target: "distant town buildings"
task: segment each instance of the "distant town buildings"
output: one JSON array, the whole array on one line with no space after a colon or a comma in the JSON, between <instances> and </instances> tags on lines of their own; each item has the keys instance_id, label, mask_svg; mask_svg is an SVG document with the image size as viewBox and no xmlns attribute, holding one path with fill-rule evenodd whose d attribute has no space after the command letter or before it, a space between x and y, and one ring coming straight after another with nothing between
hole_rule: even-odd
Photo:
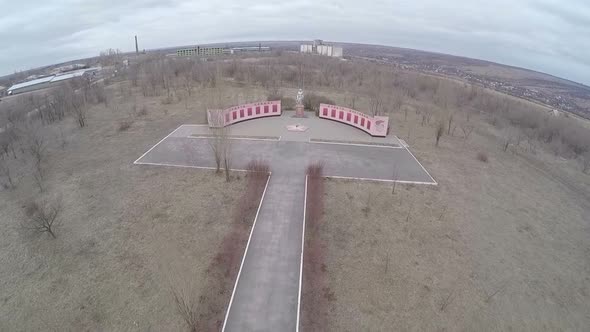
<instances>
[{"instance_id":1,"label":"distant town buildings","mask_svg":"<svg viewBox=\"0 0 590 332\"><path fill-rule=\"evenodd\" d=\"M343 57L343 48L331 45L324 44L322 40L314 40L312 44L302 44L300 47L300 52L303 53L315 54L334 57Z\"/></svg>"},{"instance_id":2,"label":"distant town buildings","mask_svg":"<svg viewBox=\"0 0 590 332\"><path fill-rule=\"evenodd\" d=\"M558 112L558 114L552 113L557 116L565 112L573 113L582 117L590 119L590 107L586 106L581 106L576 103L576 99L590 99L590 89L581 87L575 89L570 86L571 91L565 91L558 93L549 89L537 89L529 87L515 80L505 80L487 75L464 70L452 65L439 64L424 57L418 56L404 56L384 54L361 54L357 55L353 54L352 56L358 58L378 63L383 63L391 65L404 70L411 70L425 73L459 78L472 84L488 88L520 98L544 104L551 107Z\"/></svg>"}]
</instances>

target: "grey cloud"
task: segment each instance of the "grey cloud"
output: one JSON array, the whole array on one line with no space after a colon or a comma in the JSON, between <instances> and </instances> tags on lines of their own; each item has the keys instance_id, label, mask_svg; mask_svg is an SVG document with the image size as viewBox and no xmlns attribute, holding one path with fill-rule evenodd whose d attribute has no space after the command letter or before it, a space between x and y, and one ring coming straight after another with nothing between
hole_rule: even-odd
<instances>
[{"instance_id":1,"label":"grey cloud","mask_svg":"<svg viewBox=\"0 0 590 332\"><path fill-rule=\"evenodd\" d=\"M545 0L535 4L534 8L539 11L556 17L562 20L563 23L571 24L577 28L584 28L588 29L590 25L590 4L586 1L549 1Z\"/></svg>"},{"instance_id":2,"label":"grey cloud","mask_svg":"<svg viewBox=\"0 0 590 332\"><path fill-rule=\"evenodd\" d=\"M0 38L6 46L0 49L0 74L65 60L96 55L102 50L111 47L130 51L133 47L133 35L139 34L141 48L152 48L213 42L257 40L302 39L322 38L327 40L372 43L414 48L479 58L538 70L590 84L590 78L590 5L584 0L554 1L548 0L463 0L449 1L427 0L403 1L339 1L293 0L286 3L262 0L191 1L187 0L75 1L50 1L40 4L36 1L25 1L10 3L0 13Z\"/></svg>"}]
</instances>

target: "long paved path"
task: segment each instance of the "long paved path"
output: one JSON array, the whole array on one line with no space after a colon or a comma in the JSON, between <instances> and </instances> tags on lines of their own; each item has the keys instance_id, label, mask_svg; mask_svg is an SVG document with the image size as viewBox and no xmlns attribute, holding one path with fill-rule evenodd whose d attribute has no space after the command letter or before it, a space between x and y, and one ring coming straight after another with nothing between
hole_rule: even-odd
<instances>
[{"instance_id":1,"label":"long paved path","mask_svg":"<svg viewBox=\"0 0 590 332\"><path fill-rule=\"evenodd\" d=\"M302 170L295 174L287 174L283 171L273 172L259 214L229 312L225 326L225 331L296 331L300 260L302 236L305 175Z\"/></svg>"},{"instance_id":2,"label":"long paved path","mask_svg":"<svg viewBox=\"0 0 590 332\"><path fill-rule=\"evenodd\" d=\"M297 324L298 295L302 236L305 181L305 169L307 162L304 145L292 145L288 142L277 142L272 145L273 154L263 154L264 158L270 162L272 173L260 210L232 301L225 324L225 331L295 331Z\"/></svg>"}]
</instances>

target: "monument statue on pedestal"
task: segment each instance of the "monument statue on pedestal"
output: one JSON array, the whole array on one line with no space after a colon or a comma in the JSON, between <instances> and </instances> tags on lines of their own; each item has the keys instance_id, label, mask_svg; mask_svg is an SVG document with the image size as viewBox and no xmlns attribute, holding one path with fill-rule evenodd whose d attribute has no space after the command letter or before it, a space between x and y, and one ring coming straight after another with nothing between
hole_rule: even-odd
<instances>
[{"instance_id":1,"label":"monument statue on pedestal","mask_svg":"<svg viewBox=\"0 0 590 332\"><path fill-rule=\"evenodd\" d=\"M295 117L305 117L303 101L304 101L304 93L302 89L299 89L296 98Z\"/></svg>"},{"instance_id":2,"label":"monument statue on pedestal","mask_svg":"<svg viewBox=\"0 0 590 332\"><path fill-rule=\"evenodd\" d=\"M297 94L296 101L297 101L297 105L303 105L304 94L302 89L299 89Z\"/></svg>"}]
</instances>

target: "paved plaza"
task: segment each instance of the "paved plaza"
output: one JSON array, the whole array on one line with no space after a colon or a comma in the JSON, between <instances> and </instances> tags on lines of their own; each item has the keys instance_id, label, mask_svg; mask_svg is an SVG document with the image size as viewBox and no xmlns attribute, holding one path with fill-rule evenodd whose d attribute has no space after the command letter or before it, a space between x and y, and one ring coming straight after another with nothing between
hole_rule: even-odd
<instances>
[{"instance_id":1,"label":"paved plaza","mask_svg":"<svg viewBox=\"0 0 590 332\"><path fill-rule=\"evenodd\" d=\"M328 120L317 119L313 114L308 118L292 118L293 112L283 112L282 116L246 121L231 126L231 167L237 170L245 170L248 163L254 159L267 161L272 173L252 231L224 323L224 331L292 331L297 330L304 216L305 171L308 164L321 161L324 165L324 175L328 177L435 185L436 181L428 173L405 145L392 135L381 138L372 137L358 129ZM215 168L215 163L209 142L211 133L207 125L182 125L136 160L135 164L199 168ZM307 131L299 132L287 131L287 125L299 124L308 127Z\"/></svg>"}]
</instances>

